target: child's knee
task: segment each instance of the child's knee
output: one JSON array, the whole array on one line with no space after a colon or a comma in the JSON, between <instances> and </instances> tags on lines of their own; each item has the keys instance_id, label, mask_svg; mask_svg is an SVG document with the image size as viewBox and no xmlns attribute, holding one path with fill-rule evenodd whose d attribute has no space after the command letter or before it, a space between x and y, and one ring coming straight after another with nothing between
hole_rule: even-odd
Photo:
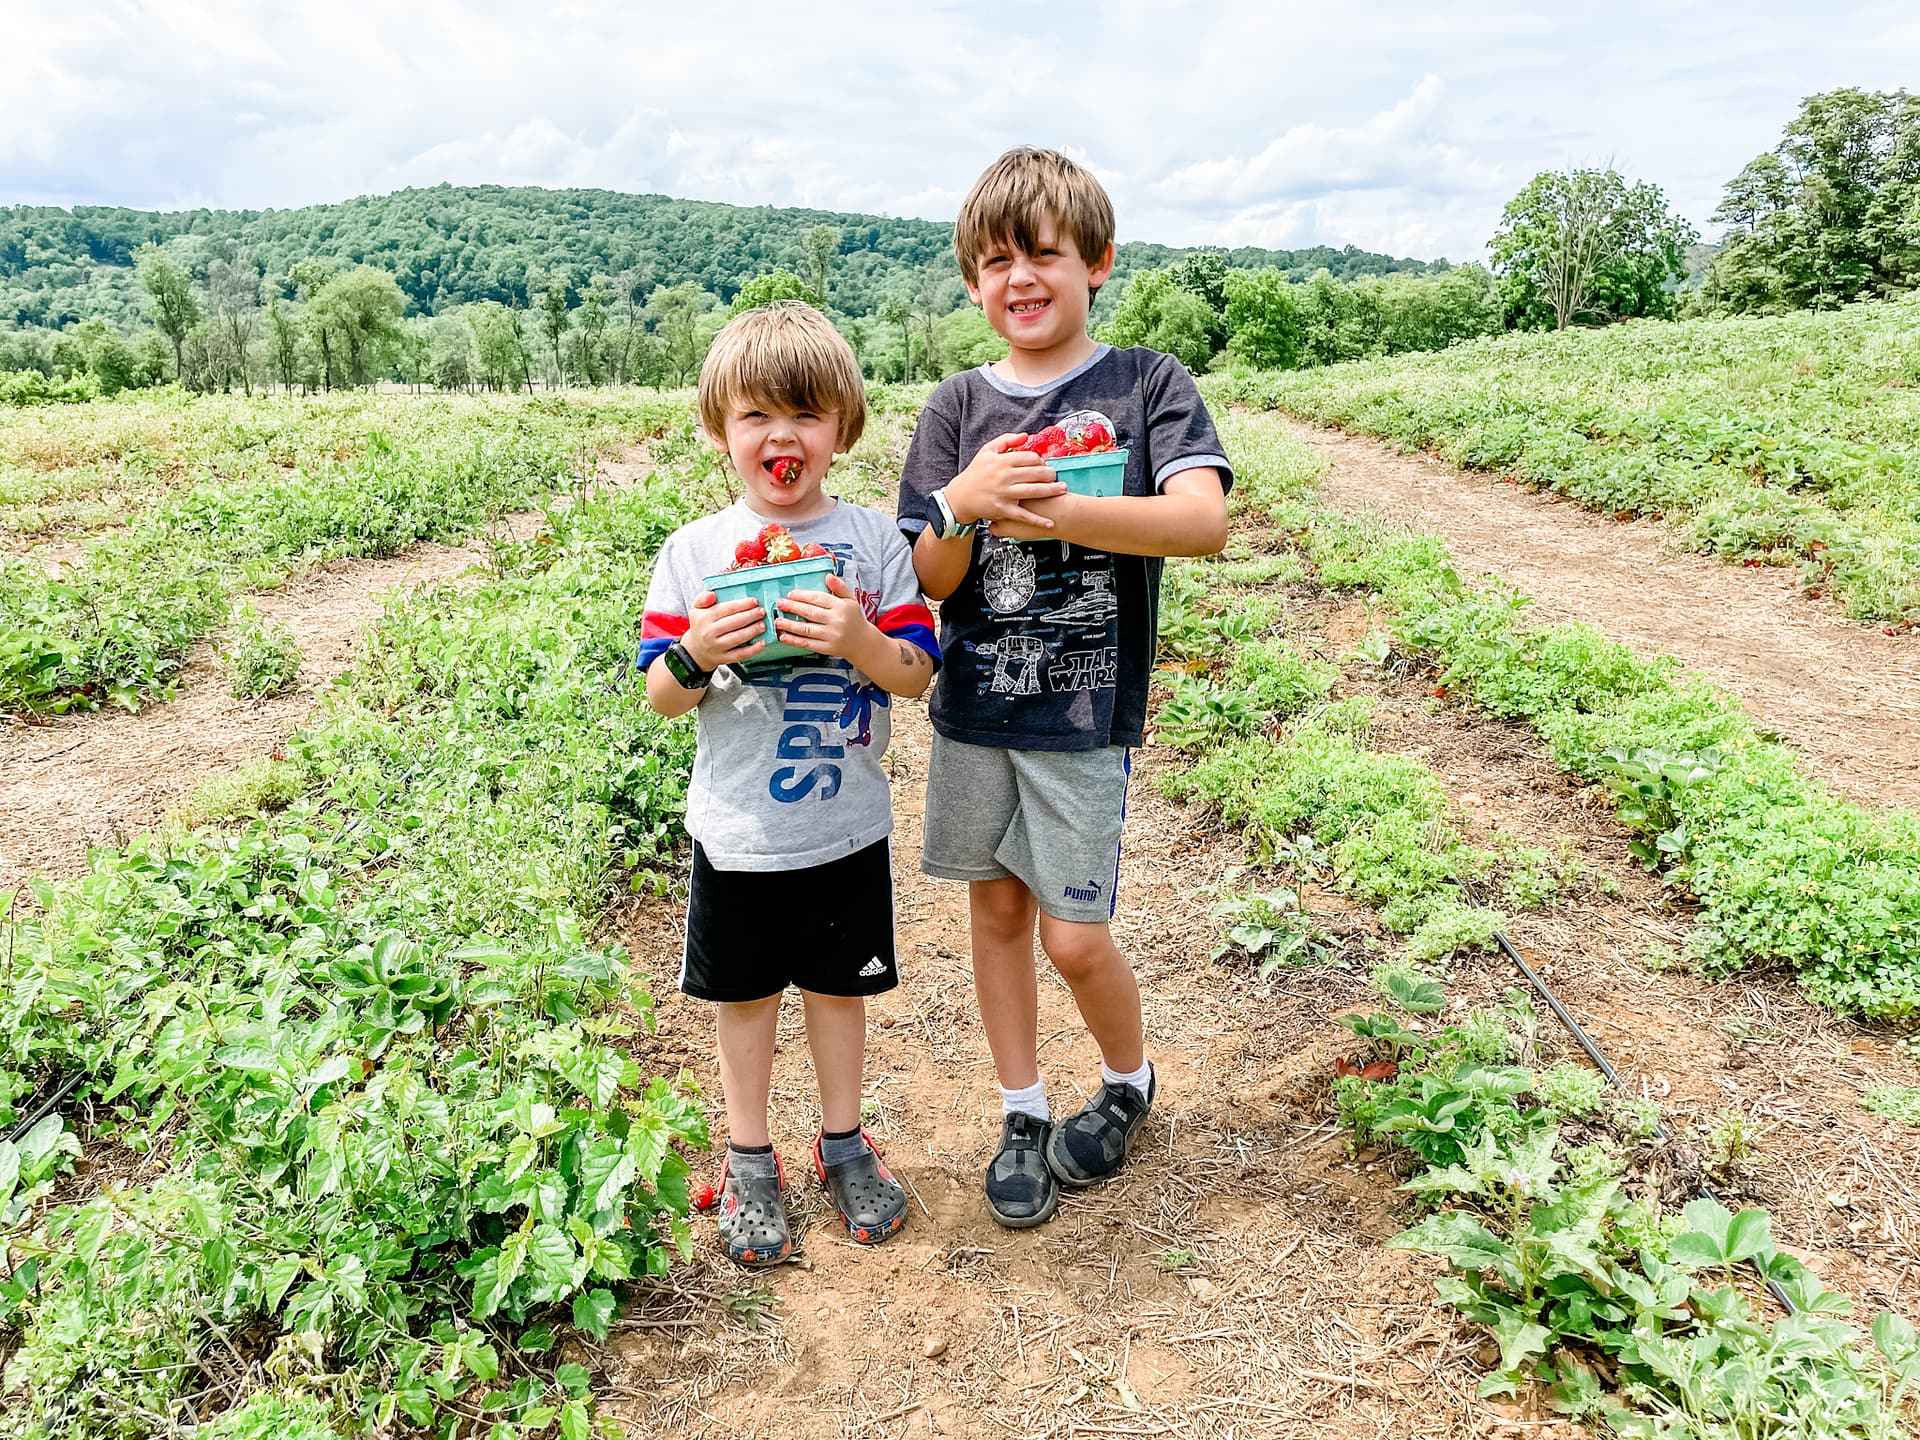
<instances>
[{"instance_id":1,"label":"child's knee","mask_svg":"<svg viewBox=\"0 0 1920 1440\"><path fill-rule=\"evenodd\" d=\"M1103 923L1080 923L1057 920L1043 914L1040 926L1041 944L1054 968L1071 984L1098 974L1107 966L1114 952L1108 926Z\"/></svg>"},{"instance_id":2,"label":"child's knee","mask_svg":"<svg viewBox=\"0 0 1920 1440\"><path fill-rule=\"evenodd\" d=\"M972 922L976 933L990 942L1011 943L1032 934L1036 905L1029 889L1014 876L997 880L971 882L969 896Z\"/></svg>"}]
</instances>

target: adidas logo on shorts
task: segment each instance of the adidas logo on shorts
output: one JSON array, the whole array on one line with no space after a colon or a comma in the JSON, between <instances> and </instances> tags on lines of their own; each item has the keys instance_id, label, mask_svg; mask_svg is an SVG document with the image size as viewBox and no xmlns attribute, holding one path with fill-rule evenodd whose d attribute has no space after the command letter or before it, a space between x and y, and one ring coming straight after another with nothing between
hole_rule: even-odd
<instances>
[{"instance_id":1,"label":"adidas logo on shorts","mask_svg":"<svg viewBox=\"0 0 1920 1440\"><path fill-rule=\"evenodd\" d=\"M881 959L875 955L858 973L859 978L871 978L886 974L887 968Z\"/></svg>"}]
</instances>

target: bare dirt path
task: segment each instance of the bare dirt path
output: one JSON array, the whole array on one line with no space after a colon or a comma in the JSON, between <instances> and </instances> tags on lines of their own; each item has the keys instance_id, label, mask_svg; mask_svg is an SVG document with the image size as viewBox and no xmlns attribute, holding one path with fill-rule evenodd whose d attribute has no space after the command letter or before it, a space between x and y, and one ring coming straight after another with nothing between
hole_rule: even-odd
<instances>
[{"instance_id":1,"label":"bare dirt path","mask_svg":"<svg viewBox=\"0 0 1920 1440\"><path fill-rule=\"evenodd\" d=\"M364 628L382 614L389 593L462 578L486 560L488 537L480 536L459 547L424 542L385 560L338 560L297 575L279 590L249 597L261 613L290 627L302 651L302 665L293 688L284 695L254 702L231 697L212 643L196 645L182 671L178 699L131 713L112 711L68 715L44 725L0 727L0 905L34 876L60 877L82 873L89 847L120 842L151 828L209 778L230 772L246 759L268 755L305 721L317 698L353 662ZM599 463L600 480L624 485L645 471L645 462L637 446ZM502 518L491 534L523 539L537 531L542 512L528 511Z\"/></svg>"},{"instance_id":2,"label":"bare dirt path","mask_svg":"<svg viewBox=\"0 0 1920 1440\"><path fill-rule=\"evenodd\" d=\"M1832 607L1803 599L1786 571L1729 566L1718 559L1674 550L1670 533L1652 519L1616 522L1568 501L1503 484L1420 455L1399 455L1375 441L1287 420L1290 430L1332 462L1320 486L1327 503L1352 514L1370 508L1442 535L1465 574L1494 573L1526 592L1549 619L1590 621L1644 654L1669 653L1738 696L1761 725L1778 732L1804 754L1809 771L1863 805L1920 808L1920 633L1894 635L1845 620Z\"/></svg>"}]
</instances>

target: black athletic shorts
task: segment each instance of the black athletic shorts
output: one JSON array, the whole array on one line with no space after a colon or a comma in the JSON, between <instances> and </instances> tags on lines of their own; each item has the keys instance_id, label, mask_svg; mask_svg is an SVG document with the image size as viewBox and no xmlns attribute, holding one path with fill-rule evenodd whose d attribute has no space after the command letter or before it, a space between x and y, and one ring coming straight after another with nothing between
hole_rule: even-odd
<instances>
[{"instance_id":1,"label":"black athletic shorts","mask_svg":"<svg viewBox=\"0 0 1920 1440\"><path fill-rule=\"evenodd\" d=\"M723 1003L751 1002L779 994L789 985L818 994L849 997L877 994L898 986L890 844L884 839L846 857L813 867L780 871L716 871L698 843L694 844L687 935L679 989L690 996Z\"/></svg>"}]
</instances>

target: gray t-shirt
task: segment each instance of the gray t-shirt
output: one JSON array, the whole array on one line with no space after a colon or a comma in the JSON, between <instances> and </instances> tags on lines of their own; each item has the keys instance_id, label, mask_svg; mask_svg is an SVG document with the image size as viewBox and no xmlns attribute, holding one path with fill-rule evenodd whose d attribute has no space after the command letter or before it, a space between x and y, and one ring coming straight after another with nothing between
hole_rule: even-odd
<instances>
[{"instance_id":1,"label":"gray t-shirt","mask_svg":"<svg viewBox=\"0 0 1920 1440\"><path fill-rule=\"evenodd\" d=\"M889 695L843 659L810 657L748 665L745 685L710 689L697 707L697 752L687 801L687 827L717 870L792 870L823 864L860 850L892 833L892 811L882 758L889 744ZM841 576L857 595L868 617L883 633L925 650L938 666L940 655L931 615L922 600L908 545L891 518L841 499L824 517L787 526L797 543L819 543L835 556ZM689 611L706 578L729 567L738 543L756 534L769 521L741 501L681 528L661 547L649 582L638 663L643 672L687 629Z\"/></svg>"}]
</instances>

